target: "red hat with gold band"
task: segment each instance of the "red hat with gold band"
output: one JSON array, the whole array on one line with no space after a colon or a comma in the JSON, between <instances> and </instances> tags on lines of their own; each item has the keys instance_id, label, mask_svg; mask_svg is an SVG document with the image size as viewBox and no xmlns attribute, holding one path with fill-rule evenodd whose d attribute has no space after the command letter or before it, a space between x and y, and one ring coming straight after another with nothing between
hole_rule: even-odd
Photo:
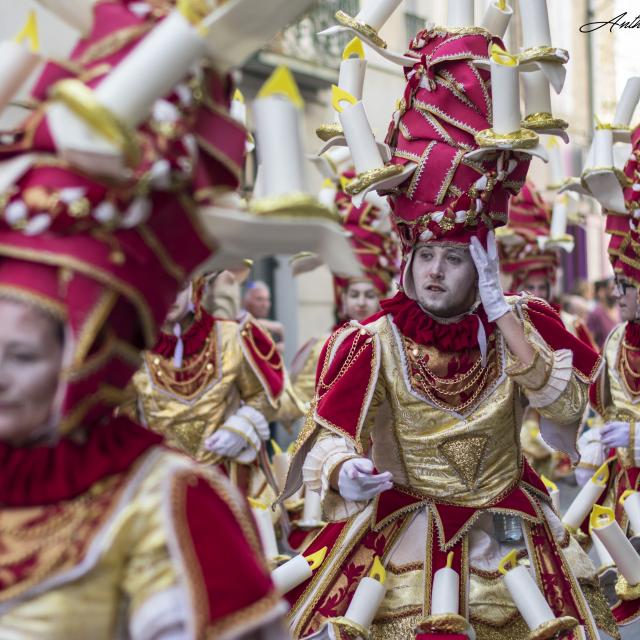
<instances>
[{"instance_id":1,"label":"red hat with gold band","mask_svg":"<svg viewBox=\"0 0 640 640\"><path fill-rule=\"evenodd\" d=\"M511 290L520 290L529 276L541 275L550 283L555 284L559 262L557 253L553 250L545 250L544 245L550 234L551 210L531 181L527 181L518 195L511 198L509 206L509 217L508 224L497 231L496 236L499 244L500 264L503 273L511 276Z\"/></svg>"},{"instance_id":2,"label":"red hat with gold band","mask_svg":"<svg viewBox=\"0 0 640 640\"><path fill-rule=\"evenodd\" d=\"M417 59L414 66L404 68L407 82L403 98L389 130L387 142L393 149L393 164L415 163L417 167L412 177L402 184L393 198L393 214L403 245L403 252L408 259L417 242L444 241L468 244L473 236L483 241L489 231L507 223L508 198L520 190L528 170L529 156L511 151L507 161L502 153L473 160L464 157L468 152L479 149L475 136L491 127L490 72L473 64L472 60L488 60L489 47L495 40L486 30L469 28L459 33L436 29L422 31L411 41L409 54Z\"/></svg>"},{"instance_id":3,"label":"red hat with gold band","mask_svg":"<svg viewBox=\"0 0 640 640\"><path fill-rule=\"evenodd\" d=\"M63 432L104 415L105 407L121 403L121 393L139 364L138 349L151 347L181 284L213 252L213 244L203 232L193 197L198 188L237 188L246 135L242 127L227 117L231 86L211 70L193 76L163 100L172 115L170 128L153 116L137 128L134 136L142 152L140 163L124 178L118 181L78 170L62 159L48 126L50 102L44 99L60 78L87 77L94 87L171 8L170 3L141 17L128 9L126 4L97 3L93 32L83 39L71 55L72 65L47 64L33 92L39 106L14 134L14 143L0 147L0 160L7 160L2 168L13 174L12 186L2 194L2 216L0 220L0 295L29 301L62 321L66 327L65 364L57 409ZM94 46L108 36L113 37L113 47ZM219 116L221 126L203 126Z\"/></svg>"},{"instance_id":4,"label":"red hat with gold band","mask_svg":"<svg viewBox=\"0 0 640 640\"><path fill-rule=\"evenodd\" d=\"M372 201L374 196L366 199L360 207L355 206L350 195L340 188L336 193L335 204L340 215L343 227L350 233L349 242L363 270L363 277L371 282L382 297L387 296L391 290L393 279L398 275L400 262L400 243L396 233L392 228L388 207L383 199L377 204ZM340 308L342 294L353 280L334 275L334 286L337 308ZM341 173L340 180L341 186L356 176L353 169Z\"/></svg>"}]
</instances>

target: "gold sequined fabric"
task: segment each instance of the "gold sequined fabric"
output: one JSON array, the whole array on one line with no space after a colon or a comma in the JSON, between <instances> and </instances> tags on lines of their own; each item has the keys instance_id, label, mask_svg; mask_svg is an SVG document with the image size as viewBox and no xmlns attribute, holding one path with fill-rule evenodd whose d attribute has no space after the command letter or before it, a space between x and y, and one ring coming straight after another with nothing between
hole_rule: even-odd
<instances>
[{"instance_id":1,"label":"gold sequined fabric","mask_svg":"<svg viewBox=\"0 0 640 640\"><path fill-rule=\"evenodd\" d=\"M601 630L605 632L615 640L619 640L621 636L618 625L615 621L605 597L599 585L591 581L579 580L580 586L596 623L597 627Z\"/></svg>"}]
</instances>

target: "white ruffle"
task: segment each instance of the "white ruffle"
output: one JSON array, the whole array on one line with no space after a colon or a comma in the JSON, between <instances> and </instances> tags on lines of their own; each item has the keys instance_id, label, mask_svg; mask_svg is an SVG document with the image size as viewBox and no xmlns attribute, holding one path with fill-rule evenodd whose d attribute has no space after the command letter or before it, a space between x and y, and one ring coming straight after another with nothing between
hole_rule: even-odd
<instances>
[{"instance_id":1,"label":"white ruffle","mask_svg":"<svg viewBox=\"0 0 640 640\"><path fill-rule=\"evenodd\" d=\"M569 349L563 349L553 352L553 359L551 365L551 370L544 386L540 389L533 391L526 389L526 382L523 385L531 407L536 408L543 408L548 406L560 398L566 389L573 374L573 369L572 365L573 355Z\"/></svg>"},{"instance_id":2,"label":"white ruffle","mask_svg":"<svg viewBox=\"0 0 640 640\"><path fill-rule=\"evenodd\" d=\"M255 430L261 441L265 441L269 440L270 434L268 422L261 412L248 405L244 405L234 414L245 420L245 422L249 422Z\"/></svg>"},{"instance_id":3,"label":"white ruffle","mask_svg":"<svg viewBox=\"0 0 640 640\"><path fill-rule=\"evenodd\" d=\"M345 461L358 456L354 447L343 437L331 435L323 435L317 441L307 455L302 468L303 479L307 488L320 494L323 513L323 517L328 521L336 521L343 520L359 512L366 506L366 502L358 502L345 500L339 493L333 490L330 484L331 476L336 467Z\"/></svg>"},{"instance_id":4,"label":"white ruffle","mask_svg":"<svg viewBox=\"0 0 640 640\"><path fill-rule=\"evenodd\" d=\"M129 622L129 637L133 640L179 640L187 636L187 614L188 608L184 594L179 587L175 586L155 594L143 603L133 615Z\"/></svg>"},{"instance_id":5,"label":"white ruffle","mask_svg":"<svg viewBox=\"0 0 640 640\"><path fill-rule=\"evenodd\" d=\"M634 466L640 466L640 430L637 422L631 423L631 429L634 431L630 434L631 436L631 441L632 445L629 450L634 459Z\"/></svg>"},{"instance_id":6,"label":"white ruffle","mask_svg":"<svg viewBox=\"0 0 640 640\"><path fill-rule=\"evenodd\" d=\"M580 454L580 461L576 468L576 479L581 486L585 484L593 475L598 468L604 463L605 457L605 448L601 442L601 428L591 428L583 433L578 441L578 450Z\"/></svg>"}]
</instances>

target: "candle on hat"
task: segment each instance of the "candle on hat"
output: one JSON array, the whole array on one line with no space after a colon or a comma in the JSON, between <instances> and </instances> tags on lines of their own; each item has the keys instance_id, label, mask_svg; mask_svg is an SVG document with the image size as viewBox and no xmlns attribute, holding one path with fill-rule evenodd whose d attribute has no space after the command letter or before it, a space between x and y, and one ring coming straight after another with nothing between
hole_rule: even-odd
<instances>
[{"instance_id":1,"label":"candle on hat","mask_svg":"<svg viewBox=\"0 0 640 640\"><path fill-rule=\"evenodd\" d=\"M38 33L35 11L30 11L26 22L24 26L14 39L0 42L0 110L2 110L14 96L40 62Z\"/></svg>"},{"instance_id":2,"label":"candle on hat","mask_svg":"<svg viewBox=\"0 0 640 640\"><path fill-rule=\"evenodd\" d=\"M550 231L550 239L559 239L567 235L568 213L570 200L568 194L561 194L555 200L552 213Z\"/></svg>"},{"instance_id":3,"label":"candle on hat","mask_svg":"<svg viewBox=\"0 0 640 640\"><path fill-rule=\"evenodd\" d=\"M590 522L593 532L604 545L617 567L619 572L631 586L640 584L640 557L616 521L613 510L596 505L591 514Z\"/></svg>"},{"instance_id":4,"label":"candle on hat","mask_svg":"<svg viewBox=\"0 0 640 640\"><path fill-rule=\"evenodd\" d=\"M267 560L271 560L277 557L279 553L271 513L266 504L258 500L252 498L248 498L251 507L251 511L256 523L263 550Z\"/></svg>"},{"instance_id":5,"label":"candle on hat","mask_svg":"<svg viewBox=\"0 0 640 640\"><path fill-rule=\"evenodd\" d=\"M375 138L371 129L363 103L336 85L332 85L332 105L338 113L343 130L356 170L358 174L384 166Z\"/></svg>"},{"instance_id":6,"label":"candle on hat","mask_svg":"<svg viewBox=\"0 0 640 640\"><path fill-rule=\"evenodd\" d=\"M454 552L450 552L447 557L447 562L446 566L436 571L433 577L432 593L431 598L431 615L451 613L458 614L459 610L459 574L452 567Z\"/></svg>"},{"instance_id":7,"label":"candle on hat","mask_svg":"<svg viewBox=\"0 0 640 640\"><path fill-rule=\"evenodd\" d=\"M536 47L540 47L551 46L551 37L547 4L546 0L526 0L519 3L522 18L523 32L523 46L525 50Z\"/></svg>"},{"instance_id":8,"label":"candle on hat","mask_svg":"<svg viewBox=\"0 0 640 640\"><path fill-rule=\"evenodd\" d=\"M90 33L93 26L93 8L97 0L37 0L37 2L45 7L54 14L61 20L79 32L84 37Z\"/></svg>"},{"instance_id":9,"label":"candle on hat","mask_svg":"<svg viewBox=\"0 0 640 640\"><path fill-rule=\"evenodd\" d=\"M304 156L300 128L301 111L304 104L292 75L288 68L281 66L276 69L262 87L253 105L257 150L262 176L262 195L266 197L277 196L293 192L306 192L306 182L304 168Z\"/></svg>"},{"instance_id":10,"label":"candle on hat","mask_svg":"<svg viewBox=\"0 0 640 640\"><path fill-rule=\"evenodd\" d=\"M342 58L340 65L338 84L339 88L350 94L357 100L362 100L364 80L367 63L362 42L357 36L348 43L343 51ZM335 114L336 119L338 119L338 112L336 109Z\"/></svg>"},{"instance_id":11,"label":"candle on hat","mask_svg":"<svg viewBox=\"0 0 640 640\"><path fill-rule=\"evenodd\" d=\"M591 511L593 507L604 491L607 485L609 478L609 467L605 462L596 472L588 482L584 485L567 510L562 519L563 524L573 529L577 529Z\"/></svg>"},{"instance_id":12,"label":"candle on hat","mask_svg":"<svg viewBox=\"0 0 640 640\"><path fill-rule=\"evenodd\" d=\"M557 485L545 476L542 474L541 479L543 483L547 489L551 498L552 504L557 513L559 511L560 506L559 503L559 490Z\"/></svg>"},{"instance_id":13,"label":"candle on hat","mask_svg":"<svg viewBox=\"0 0 640 640\"><path fill-rule=\"evenodd\" d=\"M622 495L619 500L623 507L628 517L630 526L634 534L640 535L640 492L632 490L626 490Z\"/></svg>"},{"instance_id":14,"label":"candle on hat","mask_svg":"<svg viewBox=\"0 0 640 640\"><path fill-rule=\"evenodd\" d=\"M593 147L594 149L594 168L609 168L614 166L613 159L613 130L609 127L605 126L598 122L594 133Z\"/></svg>"},{"instance_id":15,"label":"candle on hat","mask_svg":"<svg viewBox=\"0 0 640 640\"><path fill-rule=\"evenodd\" d=\"M497 2L491 1L488 5L480 25L489 31L493 35L503 39L513 14L513 10L505 0L497 0Z\"/></svg>"},{"instance_id":16,"label":"candle on hat","mask_svg":"<svg viewBox=\"0 0 640 640\"><path fill-rule=\"evenodd\" d=\"M550 87L548 79L542 71L537 70L522 74L525 96L525 117L531 116L535 114L547 114L551 115L552 111Z\"/></svg>"},{"instance_id":17,"label":"candle on hat","mask_svg":"<svg viewBox=\"0 0 640 640\"><path fill-rule=\"evenodd\" d=\"M307 487L304 494L304 503L302 521L299 523L306 526L318 526L322 521L322 509L321 498L319 493L311 490Z\"/></svg>"},{"instance_id":18,"label":"candle on hat","mask_svg":"<svg viewBox=\"0 0 640 640\"><path fill-rule=\"evenodd\" d=\"M233 119L244 126L246 123L246 115L247 111L244 96L239 89L235 89L230 106L229 114Z\"/></svg>"},{"instance_id":19,"label":"candle on hat","mask_svg":"<svg viewBox=\"0 0 640 640\"><path fill-rule=\"evenodd\" d=\"M524 566L518 564L516 551L514 549L502 559L499 565L499 570L503 577L508 590L517 608L530 630L536 629L542 624L556 618L554 614L528 569Z\"/></svg>"},{"instance_id":20,"label":"candle on hat","mask_svg":"<svg viewBox=\"0 0 640 640\"><path fill-rule=\"evenodd\" d=\"M452 28L473 26L475 21L474 4L474 0L448 0L447 26Z\"/></svg>"},{"instance_id":21,"label":"candle on hat","mask_svg":"<svg viewBox=\"0 0 640 640\"><path fill-rule=\"evenodd\" d=\"M590 536L599 562L598 569L606 568L615 566L615 562L600 539L594 534L592 526L590 522L589 529Z\"/></svg>"},{"instance_id":22,"label":"candle on hat","mask_svg":"<svg viewBox=\"0 0 640 640\"><path fill-rule=\"evenodd\" d=\"M277 591L281 594L285 594L298 586L303 582L312 577L313 571L320 567L325 558L328 550L326 546L316 552L307 556L300 554L294 557L271 572L271 576Z\"/></svg>"},{"instance_id":23,"label":"candle on hat","mask_svg":"<svg viewBox=\"0 0 640 640\"><path fill-rule=\"evenodd\" d=\"M634 112L640 99L640 77L632 77L628 79L616 109L614 120L614 125L625 126L629 126Z\"/></svg>"},{"instance_id":24,"label":"candle on hat","mask_svg":"<svg viewBox=\"0 0 640 640\"><path fill-rule=\"evenodd\" d=\"M206 41L197 28L180 10L174 10L161 22L104 78L95 91L97 101L129 127L134 127L146 118L154 102L159 98L167 94L186 74L190 66L200 57L206 54ZM161 69L162 73L149 73L155 69Z\"/></svg>"},{"instance_id":25,"label":"candle on hat","mask_svg":"<svg viewBox=\"0 0 640 640\"><path fill-rule=\"evenodd\" d=\"M555 189L560 187L564 183L566 176L564 168L561 150L557 139L555 136L551 136L547 145L547 150L549 158L549 165L551 178L551 182L547 187ZM534 75L533 73L524 75Z\"/></svg>"},{"instance_id":26,"label":"candle on hat","mask_svg":"<svg viewBox=\"0 0 640 640\"><path fill-rule=\"evenodd\" d=\"M370 27L377 32L387 21L403 0L368 0L355 18L357 21Z\"/></svg>"},{"instance_id":27,"label":"candle on hat","mask_svg":"<svg viewBox=\"0 0 640 640\"><path fill-rule=\"evenodd\" d=\"M491 60L491 80L493 112L493 132L499 135L506 135L520 130L521 124L518 61L517 57L510 54L494 43L490 48Z\"/></svg>"},{"instance_id":28,"label":"candle on hat","mask_svg":"<svg viewBox=\"0 0 640 640\"><path fill-rule=\"evenodd\" d=\"M289 468L290 460L288 452L283 451L276 441L272 438L271 442L274 453L272 460L273 473L279 490L281 491L284 489Z\"/></svg>"},{"instance_id":29,"label":"candle on hat","mask_svg":"<svg viewBox=\"0 0 640 640\"><path fill-rule=\"evenodd\" d=\"M337 191L334 181L327 177L323 182L323 183L318 195L318 199L320 203L329 208L333 208L335 205L335 198Z\"/></svg>"},{"instance_id":30,"label":"candle on hat","mask_svg":"<svg viewBox=\"0 0 640 640\"><path fill-rule=\"evenodd\" d=\"M345 614L344 617L366 629L370 626L386 593L385 579L386 581L386 572L378 557L376 555L369 575L361 579Z\"/></svg>"}]
</instances>

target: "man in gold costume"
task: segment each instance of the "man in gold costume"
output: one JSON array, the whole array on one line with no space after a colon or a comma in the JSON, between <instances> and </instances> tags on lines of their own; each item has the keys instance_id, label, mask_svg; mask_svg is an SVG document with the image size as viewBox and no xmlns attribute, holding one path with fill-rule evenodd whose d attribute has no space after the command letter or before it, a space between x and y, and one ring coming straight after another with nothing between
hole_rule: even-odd
<instances>
[{"instance_id":1,"label":"man in gold costume","mask_svg":"<svg viewBox=\"0 0 640 640\"><path fill-rule=\"evenodd\" d=\"M404 68L408 83L386 139L393 151L391 162L415 173L398 186L390 200L404 255L401 290L394 298L382 301L379 315L337 329L320 355L315 396L297 445L282 500L301 484L320 494L326 525L304 551L306 557L327 547L325 560L312 576L285 594L292 607L288 618L294 638L343 639L354 637L401 640L561 638L565 640L598 640L598 624L617 634L588 557L564 529L543 483L523 457L519 440L523 407L531 406L546 418L543 435L549 444L577 460L576 434L587 400L587 392L600 367L599 356L567 331L555 311L545 302L524 294L505 297L501 288L494 229L506 223L508 198L522 188L530 160L514 133L505 144L511 151L480 152L471 160L465 152L479 147L473 132L493 134L487 76L470 62L486 55L493 38L485 29L424 29L409 43L414 66ZM512 571L528 574L524 588L507 579ZM532 619L530 606L534 599L545 614ZM356 184L370 184L373 178L364 172Z\"/></svg>"}]
</instances>

